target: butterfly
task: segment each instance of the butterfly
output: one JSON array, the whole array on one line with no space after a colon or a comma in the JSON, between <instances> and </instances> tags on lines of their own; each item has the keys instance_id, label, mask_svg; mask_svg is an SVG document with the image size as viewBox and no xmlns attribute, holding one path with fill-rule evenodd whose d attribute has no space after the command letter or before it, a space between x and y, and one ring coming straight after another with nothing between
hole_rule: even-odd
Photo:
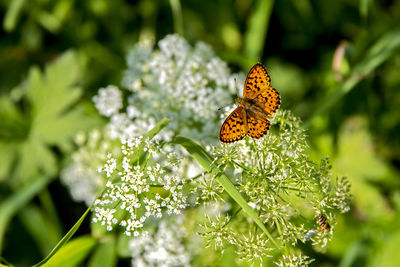
<instances>
[{"instance_id":1,"label":"butterfly","mask_svg":"<svg viewBox=\"0 0 400 267\"><path fill-rule=\"evenodd\" d=\"M270 86L271 80L269 74L263 65L257 62L250 70L246 78L243 93L243 99L238 98L234 101L238 103L238 107L229 115L222 125L220 131L219 140L224 143L232 143L241 140L247 135L253 138L258 139L265 135L269 131L270 125L269 117L280 107L280 96L276 89Z\"/></svg>"},{"instance_id":2,"label":"butterfly","mask_svg":"<svg viewBox=\"0 0 400 267\"><path fill-rule=\"evenodd\" d=\"M331 228L330 223L329 225L328 219L321 214L320 213L317 219L317 224L318 222L320 226L320 230L323 232L329 232Z\"/></svg>"}]
</instances>

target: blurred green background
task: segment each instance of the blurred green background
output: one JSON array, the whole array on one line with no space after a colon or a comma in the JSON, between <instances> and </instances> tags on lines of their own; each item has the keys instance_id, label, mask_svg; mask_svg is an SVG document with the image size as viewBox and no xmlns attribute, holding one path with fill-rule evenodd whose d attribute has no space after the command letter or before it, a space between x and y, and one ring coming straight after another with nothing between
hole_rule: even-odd
<instances>
[{"instance_id":1,"label":"blurred green background","mask_svg":"<svg viewBox=\"0 0 400 267\"><path fill-rule=\"evenodd\" d=\"M218 55L236 71L246 72L255 62L260 61L266 66L272 78L272 84L282 95L282 109L289 109L302 118L309 134L310 151L316 160L327 155L331 158L335 172L350 179L354 196L350 213L338 217L334 238L325 254L307 251L316 261L315 266L400 266L400 174L400 0L345 0L329 1L317 0L275 1L271 0L165 1L160 0L122 1L90 0L84 1L62 0L1 0L0 5L2 26L0 31L0 240L1 255L9 262L23 266L41 260L82 214L86 207L73 202L57 178L64 158L73 150L72 140L78 131L90 129L101 122L90 101L99 88L112 84L120 85L127 52L138 41L148 38L157 41L170 33L179 33L191 43L201 40L211 45ZM43 92L56 85L58 94L44 96ZM72 49L57 63L50 62ZM77 233L82 234L89 231L88 224ZM27 87L36 89L27 91Z\"/></svg>"}]
</instances>

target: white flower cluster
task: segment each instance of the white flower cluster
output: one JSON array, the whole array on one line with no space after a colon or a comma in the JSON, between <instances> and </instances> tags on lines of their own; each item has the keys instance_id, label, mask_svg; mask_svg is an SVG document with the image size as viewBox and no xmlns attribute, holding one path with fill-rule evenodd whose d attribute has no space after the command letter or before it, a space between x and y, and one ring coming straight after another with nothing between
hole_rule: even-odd
<instances>
[{"instance_id":1,"label":"white flower cluster","mask_svg":"<svg viewBox=\"0 0 400 267\"><path fill-rule=\"evenodd\" d=\"M271 257L271 252L273 249L269 246L268 242L269 240L262 234L257 234L253 235L250 231L248 235L243 235L242 239L237 238L237 243L236 245L240 248L237 252L238 256L239 256L240 260L245 261L252 263L259 262L261 266L264 259L268 257Z\"/></svg>"},{"instance_id":2,"label":"white flower cluster","mask_svg":"<svg viewBox=\"0 0 400 267\"><path fill-rule=\"evenodd\" d=\"M226 63L216 57L211 48L203 43L199 42L193 48L182 38L177 35L168 35L159 42L159 50L154 51L146 44L139 43L130 53L128 57L128 67L124 76L123 85L133 93L129 97L129 103L126 114L119 114L117 119L111 118L115 125L122 124L126 126L116 128L126 128L128 119L134 121L134 125L128 130L136 136L142 134L150 128L157 121L164 117L171 119L168 129L172 129L173 134L179 134L208 144L218 142L218 130L220 126L220 119L218 115L218 108L232 102L231 94L236 94L235 85L235 79L236 75L232 75Z\"/></svg>"},{"instance_id":3,"label":"white flower cluster","mask_svg":"<svg viewBox=\"0 0 400 267\"><path fill-rule=\"evenodd\" d=\"M173 153L164 149L158 142L146 140L140 137L123 140L121 148L122 154L120 157L115 157L111 154L107 154L107 161L102 169L108 180L106 184L106 189L101 198L95 201L94 214L93 221L107 226L107 230L111 231L116 225L122 226L125 230L125 234L129 236L133 235L138 236L146 221L151 217L161 218L164 211L168 214L180 214L183 209L187 207L186 198L182 192L186 180L166 170L176 170L179 162ZM137 155L139 147L148 153L149 157L145 163L140 164ZM160 154L168 154L168 156L161 157L164 161L158 164L155 159L160 158ZM120 214L122 210L128 213L120 219L117 215L117 209ZM140 147L142 143L145 147Z\"/></svg>"},{"instance_id":4,"label":"white flower cluster","mask_svg":"<svg viewBox=\"0 0 400 267\"><path fill-rule=\"evenodd\" d=\"M151 267L155 266L159 267L178 266L190 266L191 256L183 244L183 240L185 236L185 230L182 226L182 220L178 219L173 221L162 221L152 235L144 234L132 239L129 243L129 248L132 258L132 266Z\"/></svg>"},{"instance_id":5,"label":"white flower cluster","mask_svg":"<svg viewBox=\"0 0 400 267\"><path fill-rule=\"evenodd\" d=\"M279 111L271 117L272 130L268 135L259 140L246 139L231 145L216 145L222 116L218 116L218 108L232 102L231 95L236 94L235 79L224 62L215 56L211 48L203 43L197 43L192 47L182 38L177 35L169 35L158 43L157 50L148 44L140 43L128 55L128 67L124 75L123 86L129 90L123 93L115 85L102 88L93 100L100 114L110 118L103 132L92 132L88 140L79 140L80 150L73 155L73 163L62 172L62 180L70 189L74 199L91 203L97 194L104 190L94 204L93 221L102 224L110 231L118 227L131 238L130 245L133 266L190 266L190 255L182 246L194 238L183 230L179 222L180 216L173 222L163 215L177 215L187 208L188 196L184 191L187 180L181 177L194 177L188 191L197 192L197 198L190 201L205 204L203 209L189 210L204 216L205 210L214 215L208 218L210 223L202 225L204 232L199 234L207 244L222 252L227 245L234 247L237 257L252 264L274 254L271 240L260 233L253 232L255 225L231 200L225 205L213 205L227 199L223 187L201 169L180 149L165 144L172 136L181 135L208 145L207 149L215 158L213 166L224 171L278 240L285 244L292 245L295 252L298 240L311 240L314 245L325 245L332 237L331 232L321 231L311 213L324 214L333 228L335 224L335 213L349 211L350 187L346 179L339 179L335 184L332 180L329 162L324 160L320 163L312 162L307 152L306 134L300 127L300 121L288 112ZM291 252L275 263L279 266L307 265L312 260L304 256ZM171 120L167 128L162 131L152 140L141 138L165 116ZM275 133L275 123L280 127L279 134ZM94 171L100 169L103 175Z\"/></svg>"},{"instance_id":6,"label":"white flower cluster","mask_svg":"<svg viewBox=\"0 0 400 267\"><path fill-rule=\"evenodd\" d=\"M215 250L219 252L224 253L225 248L230 244L236 244L237 234L228 227L224 227L230 222L231 217L227 215L223 216L223 217L219 214L211 219L211 216L206 215L208 222L200 225L202 232L197 233L203 237L204 242L206 247L211 247L213 246Z\"/></svg>"},{"instance_id":7,"label":"white flower cluster","mask_svg":"<svg viewBox=\"0 0 400 267\"><path fill-rule=\"evenodd\" d=\"M350 185L346 179L332 179L331 167L328 159L322 159L320 163L312 161L306 152L308 147L306 137L305 130L300 127L300 120L287 111L279 111L271 117L272 130L266 136L258 140L245 139L232 145L210 146L209 148L215 159L213 164L228 173L239 191L247 197L249 205L257 212L264 223L269 226L284 244L290 244L295 248L299 240L305 241L310 240L317 249L323 249L331 239L335 223L335 213L348 211L350 202ZM236 246L236 252L242 260L251 261L256 259L261 260L268 254L268 249L273 247L266 236L260 236L251 238L244 236L235 243L231 243ZM231 227L232 230L215 228L212 232L204 232L203 237L209 242L220 243L221 237L228 240L228 236L223 236L216 237L214 233L221 231L230 232L235 232L239 235L243 227L237 227L233 219L228 225L222 228ZM208 177L209 181L195 180L200 186L202 198L218 194L212 186L204 186L212 183L213 179ZM321 230L316 218L319 214L323 214L329 222L330 226L328 231ZM274 133L274 123L279 125L279 134ZM288 260L303 260L308 258L294 257ZM217 195L212 198L218 200ZM228 167L234 167L234 171ZM315 217L311 216L315 212ZM235 235L230 234L230 238Z\"/></svg>"},{"instance_id":8,"label":"white flower cluster","mask_svg":"<svg viewBox=\"0 0 400 267\"><path fill-rule=\"evenodd\" d=\"M116 86L110 85L108 87L104 88L100 88L97 95L93 97L93 103L94 101L96 107L100 113L101 114L107 117L109 117L113 115L118 113L118 112L122 107L122 99L121 92Z\"/></svg>"},{"instance_id":9,"label":"white flower cluster","mask_svg":"<svg viewBox=\"0 0 400 267\"><path fill-rule=\"evenodd\" d=\"M97 135L103 137L88 136L88 144L81 143L79 151L74 154L72 163L63 170L62 177L63 183L68 186L74 199L78 201L84 201L88 206L93 201L101 186L105 184L104 179L95 171L105 163L107 150L103 149L106 145L109 149L113 142L143 135L153 128L160 119L167 117L172 120L168 127L158 134L156 138L169 141L173 135L179 134L204 143L209 144L218 142L218 130L220 126L222 113L218 117L218 108L232 102L231 94L236 94L235 85L235 77L224 62L217 57L209 46L199 41L193 48L182 38L177 35L168 35L159 42L159 49L153 50L151 43L138 43L127 58L129 68L125 71L123 85L131 91L123 94L121 90L111 85L105 88L100 88L98 94L92 98L99 113L110 119L104 132L97 131ZM188 160L186 168L190 177L198 175L201 171L195 163ZM127 101L122 99L127 96ZM242 74L239 78L244 79Z\"/></svg>"},{"instance_id":10,"label":"white flower cluster","mask_svg":"<svg viewBox=\"0 0 400 267\"><path fill-rule=\"evenodd\" d=\"M60 178L62 183L68 187L74 200L78 202L84 201L88 207L94 201L97 195L105 185L105 181L102 175L97 170L102 166L103 166L106 160L106 154L113 149L110 141L103 137L99 130L95 129L87 136L83 133L77 134L76 143L81 147L74 153L72 159L74 161L61 171Z\"/></svg>"},{"instance_id":11,"label":"white flower cluster","mask_svg":"<svg viewBox=\"0 0 400 267\"><path fill-rule=\"evenodd\" d=\"M283 255L279 260L275 262L276 266L283 267L298 267L307 266L313 262L315 260L307 256L303 255L300 253L299 255L291 254L287 255Z\"/></svg>"}]
</instances>

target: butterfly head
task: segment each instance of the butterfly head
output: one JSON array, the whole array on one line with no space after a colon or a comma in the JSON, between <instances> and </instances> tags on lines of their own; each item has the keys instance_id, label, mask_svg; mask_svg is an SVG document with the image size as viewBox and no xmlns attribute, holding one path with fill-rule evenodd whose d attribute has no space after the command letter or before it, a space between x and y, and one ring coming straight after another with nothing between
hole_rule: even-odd
<instances>
[{"instance_id":1,"label":"butterfly head","mask_svg":"<svg viewBox=\"0 0 400 267\"><path fill-rule=\"evenodd\" d=\"M244 102L242 98L236 98L235 101L237 104L243 104L243 102Z\"/></svg>"}]
</instances>

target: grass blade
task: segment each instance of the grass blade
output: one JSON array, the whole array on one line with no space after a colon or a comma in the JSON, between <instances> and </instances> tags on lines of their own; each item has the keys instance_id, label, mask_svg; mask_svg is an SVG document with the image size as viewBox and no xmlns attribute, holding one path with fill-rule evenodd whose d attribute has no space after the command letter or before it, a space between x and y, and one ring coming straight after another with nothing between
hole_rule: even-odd
<instances>
[{"instance_id":1,"label":"grass blade","mask_svg":"<svg viewBox=\"0 0 400 267\"><path fill-rule=\"evenodd\" d=\"M85 212L75 224L68 232L57 244L53 249L48 255L47 257L38 263L33 266L40 266L44 264L50 260L62 247L65 243L66 244L79 228L82 223L93 207L94 201L91 206L89 206L87 210Z\"/></svg>"},{"instance_id":2,"label":"grass blade","mask_svg":"<svg viewBox=\"0 0 400 267\"><path fill-rule=\"evenodd\" d=\"M76 238L63 247L57 255L51 258L44 266L66 266L64 267L72 266L70 267L76 266L80 266L85 259L92 250L97 243L97 238L87 235ZM104 266L103 264L98 266Z\"/></svg>"},{"instance_id":3,"label":"grass blade","mask_svg":"<svg viewBox=\"0 0 400 267\"><path fill-rule=\"evenodd\" d=\"M5 200L0 206L0 251L2 250L3 244L3 240L6 229L9 222L14 215L23 207L47 185L52 178L48 176L44 176L34 180L23 187L18 191L17 191L10 197Z\"/></svg>"},{"instance_id":4,"label":"grass blade","mask_svg":"<svg viewBox=\"0 0 400 267\"><path fill-rule=\"evenodd\" d=\"M391 57L397 52L400 47L400 31L398 30L386 34L375 43L368 51L365 56L363 60L358 63L353 69L349 77L345 82L341 83L332 95L328 96L323 102L323 104L319 106L313 114L303 126L307 128L316 117L333 107L335 103L354 88L358 83L383 63Z\"/></svg>"},{"instance_id":5,"label":"grass blade","mask_svg":"<svg viewBox=\"0 0 400 267\"><path fill-rule=\"evenodd\" d=\"M151 140L156 135L165 127L167 126L170 121L170 119L166 118L164 118L155 125L147 134L143 136L143 140L141 142L132 158L132 162L135 162L139 160L141 156L144 152L144 149L146 142L147 139Z\"/></svg>"}]
</instances>

